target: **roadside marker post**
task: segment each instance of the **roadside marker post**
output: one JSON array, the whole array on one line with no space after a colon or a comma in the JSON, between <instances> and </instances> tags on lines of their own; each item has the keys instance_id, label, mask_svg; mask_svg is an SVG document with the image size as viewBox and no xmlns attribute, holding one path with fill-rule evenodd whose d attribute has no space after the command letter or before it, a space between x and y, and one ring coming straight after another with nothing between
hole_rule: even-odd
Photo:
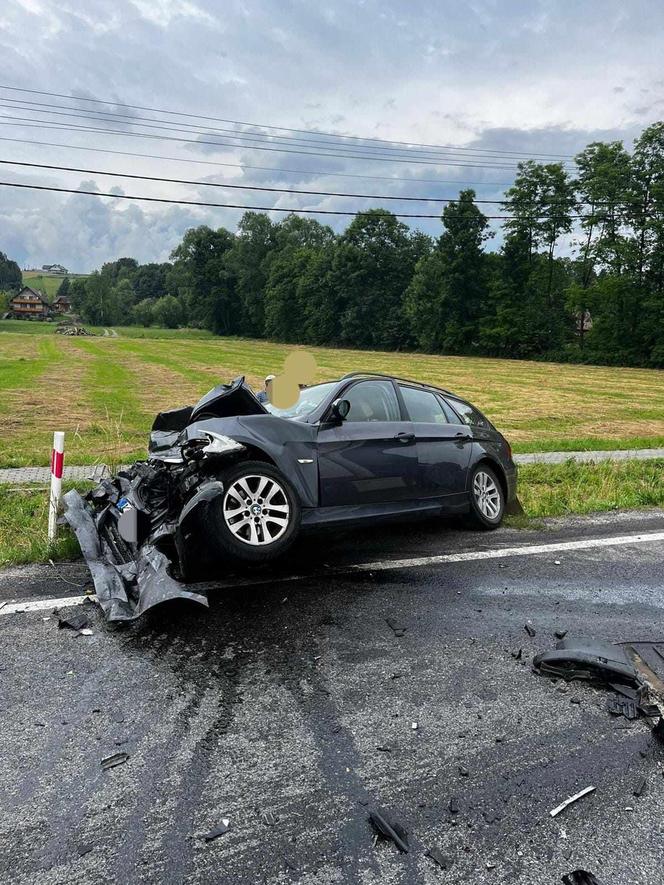
<instances>
[{"instance_id":1,"label":"roadside marker post","mask_svg":"<svg viewBox=\"0 0 664 885\"><path fill-rule=\"evenodd\" d=\"M53 446L51 460L51 479L48 524L48 539L51 543L56 540L57 532L57 520L61 497L64 456L64 432L54 432Z\"/></svg>"}]
</instances>

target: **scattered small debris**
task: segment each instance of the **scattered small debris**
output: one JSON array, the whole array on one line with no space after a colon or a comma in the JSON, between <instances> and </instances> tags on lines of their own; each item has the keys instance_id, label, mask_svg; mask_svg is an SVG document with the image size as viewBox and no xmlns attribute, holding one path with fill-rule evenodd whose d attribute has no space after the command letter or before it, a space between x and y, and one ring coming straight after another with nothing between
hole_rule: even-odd
<instances>
[{"instance_id":1,"label":"scattered small debris","mask_svg":"<svg viewBox=\"0 0 664 885\"><path fill-rule=\"evenodd\" d=\"M511 653L512 657L516 660L521 660L522 658L522 650L520 647L517 652L513 651Z\"/></svg>"},{"instance_id":2,"label":"scattered small debris","mask_svg":"<svg viewBox=\"0 0 664 885\"><path fill-rule=\"evenodd\" d=\"M91 852L92 852L94 846L89 843L82 843L77 846L78 853L81 857Z\"/></svg>"},{"instance_id":3,"label":"scattered small debris","mask_svg":"<svg viewBox=\"0 0 664 885\"><path fill-rule=\"evenodd\" d=\"M224 817L219 825L203 835L203 839L207 842L209 842L228 832L230 820Z\"/></svg>"},{"instance_id":4,"label":"scattered small debris","mask_svg":"<svg viewBox=\"0 0 664 885\"><path fill-rule=\"evenodd\" d=\"M418 730L419 726L417 722L413 721L411 724L411 729L415 731Z\"/></svg>"},{"instance_id":5,"label":"scattered small debris","mask_svg":"<svg viewBox=\"0 0 664 885\"><path fill-rule=\"evenodd\" d=\"M575 695L576 696L571 697L570 699L570 703L577 705L581 705L581 701L580 697Z\"/></svg>"},{"instance_id":6,"label":"scattered small debris","mask_svg":"<svg viewBox=\"0 0 664 885\"><path fill-rule=\"evenodd\" d=\"M556 630L555 633L556 638L560 640L564 639L568 632L567 630Z\"/></svg>"},{"instance_id":7,"label":"scattered small debris","mask_svg":"<svg viewBox=\"0 0 664 885\"><path fill-rule=\"evenodd\" d=\"M461 808L459 799L456 797L451 797L449 803L449 810L451 814L458 814Z\"/></svg>"},{"instance_id":8,"label":"scattered small debris","mask_svg":"<svg viewBox=\"0 0 664 885\"><path fill-rule=\"evenodd\" d=\"M550 816L555 817L556 816L571 804L577 801L589 793L594 792L596 788L593 786L589 786L565 800L559 805L550 811Z\"/></svg>"},{"instance_id":9,"label":"scattered small debris","mask_svg":"<svg viewBox=\"0 0 664 885\"><path fill-rule=\"evenodd\" d=\"M76 631L81 631L89 628L89 621L87 615L81 612L76 612L67 616L62 616L58 615L58 626L60 629L67 628Z\"/></svg>"},{"instance_id":10,"label":"scattered small debris","mask_svg":"<svg viewBox=\"0 0 664 885\"><path fill-rule=\"evenodd\" d=\"M462 766L459 766L459 770L458 768L459 774L463 777L468 777L469 775L469 771L466 767Z\"/></svg>"},{"instance_id":11,"label":"scattered small debris","mask_svg":"<svg viewBox=\"0 0 664 885\"><path fill-rule=\"evenodd\" d=\"M561 561L559 560L554 560L554 564L556 565L560 565L561 563Z\"/></svg>"},{"instance_id":12,"label":"scattered small debris","mask_svg":"<svg viewBox=\"0 0 664 885\"><path fill-rule=\"evenodd\" d=\"M647 784L647 780L644 776L639 782L636 786L633 792L634 796L638 798L642 796L645 791Z\"/></svg>"},{"instance_id":13,"label":"scattered small debris","mask_svg":"<svg viewBox=\"0 0 664 885\"><path fill-rule=\"evenodd\" d=\"M497 866L496 865L494 862L488 861L486 863L486 868L489 870L493 869Z\"/></svg>"},{"instance_id":14,"label":"scattered small debris","mask_svg":"<svg viewBox=\"0 0 664 885\"><path fill-rule=\"evenodd\" d=\"M592 873L580 869L574 871L571 873L563 875L562 882L566 885L603 885Z\"/></svg>"},{"instance_id":15,"label":"scattered small debris","mask_svg":"<svg viewBox=\"0 0 664 885\"><path fill-rule=\"evenodd\" d=\"M386 745L378 745L377 744L376 749L381 752L390 753L392 748Z\"/></svg>"},{"instance_id":16,"label":"scattered small debris","mask_svg":"<svg viewBox=\"0 0 664 885\"><path fill-rule=\"evenodd\" d=\"M407 627L400 624L391 618L385 618L386 622L393 632L396 637L403 637L407 629Z\"/></svg>"},{"instance_id":17,"label":"scattered small debris","mask_svg":"<svg viewBox=\"0 0 664 885\"><path fill-rule=\"evenodd\" d=\"M409 849L406 830L396 821L390 818L386 812L381 810L371 810L369 818L378 835L386 839L392 840L402 853L408 853Z\"/></svg>"},{"instance_id":18,"label":"scattered small debris","mask_svg":"<svg viewBox=\"0 0 664 885\"><path fill-rule=\"evenodd\" d=\"M453 862L451 858L443 854L438 848L435 846L426 850L425 854L429 857L444 870L449 870L451 867Z\"/></svg>"},{"instance_id":19,"label":"scattered small debris","mask_svg":"<svg viewBox=\"0 0 664 885\"><path fill-rule=\"evenodd\" d=\"M94 635L94 631L92 629L88 628L84 628L79 631L77 635L81 635L88 636Z\"/></svg>"},{"instance_id":20,"label":"scattered small debris","mask_svg":"<svg viewBox=\"0 0 664 885\"><path fill-rule=\"evenodd\" d=\"M526 632L531 638L535 636L536 635L536 631L533 626L529 623L527 622L524 626L524 628Z\"/></svg>"},{"instance_id":21,"label":"scattered small debris","mask_svg":"<svg viewBox=\"0 0 664 885\"><path fill-rule=\"evenodd\" d=\"M130 757L128 753L124 752L119 752L101 760L101 768L105 771L122 764L126 763Z\"/></svg>"},{"instance_id":22,"label":"scattered small debris","mask_svg":"<svg viewBox=\"0 0 664 885\"><path fill-rule=\"evenodd\" d=\"M638 710L635 701L626 698L612 697L607 700L607 709L610 714L617 716L623 716L629 720L633 720L638 718Z\"/></svg>"}]
</instances>

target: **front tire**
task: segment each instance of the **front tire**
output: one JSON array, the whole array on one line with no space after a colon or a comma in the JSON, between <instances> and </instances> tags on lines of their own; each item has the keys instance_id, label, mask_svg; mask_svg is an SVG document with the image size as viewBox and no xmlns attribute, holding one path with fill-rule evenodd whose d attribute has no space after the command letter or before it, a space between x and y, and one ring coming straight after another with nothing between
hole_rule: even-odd
<instances>
[{"instance_id":1,"label":"front tire","mask_svg":"<svg viewBox=\"0 0 664 885\"><path fill-rule=\"evenodd\" d=\"M214 511L214 537L220 553L249 563L262 563L270 561L283 554L295 540L299 531L301 516L301 509L298 496L292 485L280 471L269 463L257 461L242 461L224 471L220 478L224 485L224 490L220 504Z\"/></svg>"},{"instance_id":2,"label":"front tire","mask_svg":"<svg viewBox=\"0 0 664 885\"><path fill-rule=\"evenodd\" d=\"M505 494L501 483L494 470L485 463L481 463L473 469L470 482L470 509L469 520L473 526L490 530L498 528L502 522L505 511Z\"/></svg>"}]
</instances>

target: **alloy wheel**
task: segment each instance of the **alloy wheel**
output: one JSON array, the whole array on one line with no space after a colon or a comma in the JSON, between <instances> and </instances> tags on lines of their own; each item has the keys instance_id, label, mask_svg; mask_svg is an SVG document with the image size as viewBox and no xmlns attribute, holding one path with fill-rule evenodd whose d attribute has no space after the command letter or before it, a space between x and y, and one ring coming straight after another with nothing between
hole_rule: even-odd
<instances>
[{"instance_id":1,"label":"alloy wheel","mask_svg":"<svg viewBox=\"0 0 664 885\"><path fill-rule=\"evenodd\" d=\"M227 527L237 539L251 546L260 546L273 543L285 533L289 525L291 510L287 496L283 487L277 480L265 475L253 474L233 480L223 498L223 515Z\"/></svg>"},{"instance_id":2,"label":"alloy wheel","mask_svg":"<svg viewBox=\"0 0 664 885\"><path fill-rule=\"evenodd\" d=\"M489 520L494 520L499 516L501 508L501 494L493 478L486 472L481 470L476 473L473 483L473 492L477 506L482 514Z\"/></svg>"}]
</instances>

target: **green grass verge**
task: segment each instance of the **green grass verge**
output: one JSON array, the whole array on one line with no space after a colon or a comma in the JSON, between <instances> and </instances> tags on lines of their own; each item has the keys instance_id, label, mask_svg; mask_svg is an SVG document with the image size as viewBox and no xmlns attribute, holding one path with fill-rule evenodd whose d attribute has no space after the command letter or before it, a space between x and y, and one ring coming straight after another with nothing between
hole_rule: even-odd
<instances>
[{"instance_id":1,"label":"green grass verge","mask_svg":"<svg viewBox=\"0 0 664 885\"><path fill-rule=\"evenodd\" d=\"M519 469L519 498L528 518L555 517L573 514L585 514L623 509L635 509L664 506L664 459L591 463L578 463L571 461L556 465L540 464L524 466Z\"/></svg>"},{"instance_id":2,"label":"green grass verge","mask_svg":"<svg viewBox=\"0 0 664 885\"><path fill-rule=\"evenodd\" d=\"M0 567L16 564L78 558L80 554L78 543L68 526L59 528L57 541L51 545L47 536L49 491L47 487L29 486L17 488L10 485L0 485ZM64 490L74 487L82 491L90 488L90 484L64 484Z\"/></svg>"}]
</instances>

